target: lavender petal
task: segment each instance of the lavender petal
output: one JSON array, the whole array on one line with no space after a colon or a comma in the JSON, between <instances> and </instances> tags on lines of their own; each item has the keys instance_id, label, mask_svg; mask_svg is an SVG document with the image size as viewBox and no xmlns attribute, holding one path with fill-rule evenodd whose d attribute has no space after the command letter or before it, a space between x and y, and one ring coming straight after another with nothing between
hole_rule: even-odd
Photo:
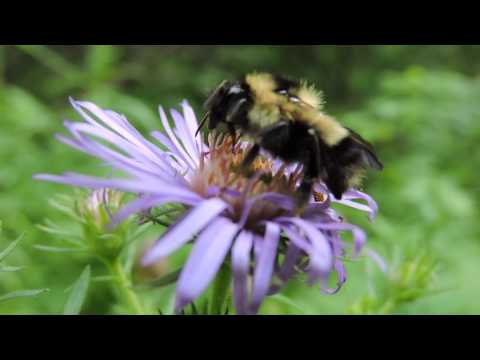
<instances>
[{"instance_id":1,"label":"lavender petal","mask_svg":"<svg viewBox=\"0 0 480 360\"><path fill-rule=\"evenodd\" d=\"M252 300L251 309L251 313L257 313L263 300L268 293L272 278L277 251L278 244L280 236L280 226L277 224L269 222L267 224L260 255L256 262L256 266L254 276Z\"/></svg>"},{"instance_id":2,"label":"lavender petal","mask_svg":"<svg viewBox=\"0 0 480 360\"><path fill-rule=\"evenodd\" d=\"M367 248L365 250L366 255L372 259L380 269L383 273L387 274L389 270L388 264L386 262L378 253L371 249Z\"/></svg>"},{"instance_id":3,"label":"lavender petal","mask_svg":"<svg viewBox=\"0 0 480 360\"><path fill-rule=\"evenodd\" d=\"M190 157L195 163L197 168L199 164L198 160L200 157L194 138L190 133L185 120L179 112L174 109L173 108L170 112L176 126L176 134L178 138L182 140L182 144L184 145L185 149L190 156Z\"/></svg>"},{"instance_id":4,"label":"lavender petal","mask_svg":"<svg viewBox=\"0 0 480 360\"><path fill-rule=\"evenodd\" d=\"M47 174L40 174L34 175L33 179L52 182L61 184L70 185L92 189L97 189L108 188L126 192L139 193L146 193L160 195L192 196L193 192L187 189L183 189L180 187L171 186L159 181L146 179L142 181L138 179L131 180L127 179L107 179L94 177L73 173L66 173L60 176Z\"/></svg>"},{"instance_id":5,"label":"lavender petal","mask_svg":"<svg viewBox=\"0 0 480 360\"><path fill-rule=\"evenodd\" d=\"M202 140L200 132L197 136L196 134L198 126L197 119L192 108L189 104L185 99L182 103L183 113L183 117L185 120L188 129L190 133L191 138L195 140L196 146L198 151L197 155L200 156L204 152L206 147Z\"/></svg>"},{"instance_id":6,"label":"lavender petal","mask_svg":"<svg viewBox=\"0 0 480 360\"><path fill-rule=\"evenodd\" d=\"M164 129L169 137L171 141L174 145L178 153L182 155L182 157L187 163L191 169L195 169L196 167L195 163L194 162L188 153L184 150L182 145L180 144L173 131L169 124L168 119L162 107L159 107L159 111L161 119Z\"/></svg>"},{"instance_id":7,"label":"lavender petal","mask_svg":"<svg viewBox=\"0 0 480 360\"><path fill-rule=\"evenodd\" d=\"M321 230L330 231L351 231L353 236L354 242L354 249L353 258L357 258L362 250L366 242L366 234L363 230L356 226L350 224L344 223L336 223L332 224L317 224L316 227Z\"/></svg>"},{"instance_id":8,"label":"lavender petal","mask_svg":"<svg viewBox=\"0 0 480 360\"><path fill-rule=\"evenodd\" d=\"M277 273L278 278L281 280L281 284L272 285L269 291L269 296L274 295L281 291L281 290L286 284L290 278L294 275L295 271L295 267L302 254L302 250L296 246L294 242L290 242L284 261Z\"/></svg>"},{"instance_id":9,"label":"lavender petal","mask_svg":"<svg viewBox=\"0 0 480 360\"><path fill-rule=\"evenodd\" d=\"M248 313L249 292L248 285L248 276L250 264L250 256L253 245L253 234L247 231L243 231L237 238L233 247L232 252L233 285L233 294L234 304L238 315L247 315Z\"/></svg>"},{"instance_id":10,"label":"lavender petal","mask_svg":"<svg viewBox=\"0 0 480 360\"><path fill-rule=\"evenodd\" d=\"M319 278L328 274L333 266L333 255L331 247L325 236L310 223L300 218L286 218L283 220L294 224L302 231L303 231L309 240L312 246L312 251L310 251L310 283L312 284L318 280Z\"/></svg>"},{"instance_id":11,"label":"lavender petal","mask_svg":"<svg viewBox=\"0 0 480 360\"><path fill-rule=\"evenodd\" d=\"M169 229L145 255L142 261L143 266L148 266L175 251L189 241L200 231L205 227L228 207L226 203L219 199L211 199L202 202L190 211L179 223L172 225Z\"/></svg>"},{"instance_id":12,"label":"lavender petal","mask_svg":"<svg viewBox=\"0 0 480 360\"><path fill-rule=\"evenodd\" d=\"M373 198L366 194L357 190L351 190L344 194L343 199L339 201L335 201L335 202L369 213L369 217L370 221L374 220L378 212L378 207L377 203L373 199ZM356 199L365 200L368 206L351 201Z\"/></svg>"},{"instance_id":13,"label":"lavender petal","mask_svg":"<svg viewBox=\"0 0 480 360\"><path fill-rule=\"evenodd\" d=\"M201 234L196 241L188 260L180 276L177 286L177 290L176 311L179 312L184 307L193 301L204 292L220 268L231 247L234 238L238 231L238 226L225 218L218 218L211 223Z\"/></svg>"},{"instance_id":14,"label":"lavender petal","mask_svg":"<svg viewBox=\"0 0 480 360\"><path fill-rule=\"evenodd\" d=\"M195 194L192 194L192 197L172 196L146 196L130 202L117 212L114 216L110 224L109 223L109 228L112 229L132 215L151 208L161 206L166 204L175 202L193 206L202 200Z\"/></svg>"}]
</instances>

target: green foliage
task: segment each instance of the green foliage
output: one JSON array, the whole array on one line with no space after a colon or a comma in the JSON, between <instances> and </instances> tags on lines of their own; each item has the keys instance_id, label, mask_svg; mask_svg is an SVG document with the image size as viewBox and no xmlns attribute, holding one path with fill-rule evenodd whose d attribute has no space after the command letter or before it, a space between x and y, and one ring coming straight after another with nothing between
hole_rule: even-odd
<instances>
[{"instance_id":1,"label":"green foliage","mask_svg":"<svg viewBox=\"0 0 480 360\"><path fill-rule=\"evenodd\" d=\"M80 314L81 310L87 294L91 277L91 273L90 266L87 266L83 271L80 276L73 285L71 291L64 308L64 315L76 315Z\"/></svg>"},{"instance_id":2,"label":"green foliage","mask_svg":"<svg viewBox=\"0 0 480 360\"><path fill-rule=\"evenodd\" d=\"M9 225L5 229L8 238L16 238L25 231L29 235L9 258L9 262L20 264L29 270L3 264L0 274L0 294L13 293L25 288L53 288L49 295L0 304L0 313L59 313L65 304L65 291L89 262L93 274L82 313L118 313L113 304L112 279L89 257L82 240L83 228L70 216L46 204L59 193L69 195L73 192L67 187L31 181L32 174L42 172L61 173L67 170L96 174L105 171L98 162L55 141L52 134L62 131L62 119L78 119L67 103L68 96L90 100L123 113L144 132L161 128L156 109L158 105L177 108L180 101L187 98L199 113L207 91L221 80L254 70L273 71L309 79L324 91L327 111L358 131L375 144L387 167L383 173L370 175L364 187L379 203L380 215L373 225L356 212L341 210L348 219L366 228L370 247L380 252L391 266L388 275L383 274L364 258L348 265L349 281L340 293L332 297L321 295L318 289L309 289L299 280L289 285L282 296L271 298L262 307L262 313L300 314L297 304L306 314L383 313L417 314L446 313L460 314L480 313L480 306L473 299L480 297L480 283L471 280L480 277L480 229L478 225L480 190L476 176L480 155L476 148L480 138L480 77L480 46L170 46L38 46L0 47L0 217ZM142 292L142 299L152 308L171 314L174 286L163 286L152 292ZM179 269L186 253L182 252L168 261L165 269L154 269L152 282ZM135 272L140 242L133 242L123 255L126 264ZM162 230L160 226L142 233L139 237L154 240Z\"/></svg>"},{"instance_id":3,"label":"green foliage","mask_svg":"<svg viewBox=\"0 0 480 360\"><path fill-rule=\"evenodd\" d=\"M14 267L5 265L4 262L8 256L12 253L22 240L24 235L21 235L18 239L13 242L2 251L0 253L0 273L14 273L22 270L22 267ZM26 290L14 291L0 296L0 303L19 298L35 297L39 295L48 291L48 289L39 289L35 290ZM2 231L2 224L0 221L0 235Z\"/></svg>"},{"instance_id":4,"label":"green foliage","mask_svg":"<svg viewBox=\"0 0 480 360\"><path fill-rule=\"evenodd\" d=\"M371 287L375 289L369 294L362 297L347 310L347 313L359 315L386 315L394 313L402 306L406 305L433 294L439 293L439 290L431 290L435 287L436 263L432 260L432 256L425 253L412 259L404 261L400 265L396 267L388 277L386 282L380 282L382 288L379 286L375 287L375 283L371 280Z\"/></svg>"}]
</instances>

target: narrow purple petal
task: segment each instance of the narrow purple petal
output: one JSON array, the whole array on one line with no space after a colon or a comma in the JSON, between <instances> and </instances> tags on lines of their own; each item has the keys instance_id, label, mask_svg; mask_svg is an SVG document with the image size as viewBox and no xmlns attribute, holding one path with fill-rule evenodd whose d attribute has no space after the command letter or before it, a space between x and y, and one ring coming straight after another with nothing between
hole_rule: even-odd
<instances>
[{"instance_id":1,"label":"narrow purple petal","mask_svg":"<svg viewBox=\"0 0 480 360\"><path fill-rule=\"evenodd\" d=\"M371 249L367 248L365 250L366 255L372 259L377 265L383 273L387 274L389 270L388 265L386 262L378 253Z\"/></svg>"},{"instance_id":2,"label":"narrow purple petal","mask_svg":"<svg viewBox=\"0 0 480 360\"><path fill-rule=\"evenodd\" d=\"M168 169L165 165L150 160L145 155L138 151L129 144L121 144L121 139L117 139L109 134L103 134L102 129L88 128L91 125L77 123L73 124L67 123L65 125L76 138L78 146L82 147L88 153L105 161L114 167L127 172L136 174L140 171L154 177L163 179L165 181L169 181L164 172ZM130 151L131 157L127 156L120 152L95 141L82 135L80 131L86 132L96 136L101 137L119 147L123 146L126 152Z\"/></svg>"},{"instance_id":3,"label":"narrow purple petal","mask_svg":"<svg viewBox=\"0 0 480 360\"><path fill-rule=\"evenodd\" d=\"M176 311L179 312L185 306L192 302L206 290L209 284L213 279L224 261L231 247L234 238L238 232L239 227L226 218L218 218L211 223L201 234L196 241L191 253L178 281L177 286L177 291Z\"/></svg>"},{"instance_id":4,"label":"narrow purple petal","mask_svg":"<svg viewBox=\"0 0 480 360\"><path fill-rule=\"evenodd\" d=\"M269 222L267 224L260 255L256 262L254 277L251 310L252 313L257 313L263 300L268 293L272 279L274 269L274 265L277 253L277 249L280 236L280 226L277 224Z\"/></svg>"},{"instance_id":5,"label":"narrow purple petal","mask_svg":"<svg viewBox=\"0 0 480 360\"><path fill-rule=\"evenodd\" d=\"M294 201L288 196L276 193L265 193L249 199L245 202L239 224L242 228L246 223L251 210L257 202L262 201L269 201L273 203L277 206L286 210L292 211L294 205Z\"/></svg>"},{"instance_id":6,"label":"narrow purple petal","mask_svg":"<svg viewBox=\"0 0 480 360\"><path fill-rule=\"evenodd\" d=\"M310 258L310 283L314 283L321 277L329 273L333 265L333 255L331 247L325 236L311 224L308 222L298 218L283 218L284 221L295 224L307 237L310 241L313 249L309 252Z\"/></svg>"},{"instance_id":7,"label":"narrow purple petal","mask_svg":"<svg viewBox=\"0 0 480 360\"><path fill-rule=\"evenodd\" d=\"M178 223L170 228L147 253L143 259L142 264L148 266L175 251L189 241L200 231L226 209L228 205L220 199L211 199L202 202L194 208Z\"/></svg>"},{"instance_id":8,"label":"narrow purple petal","mask_svg":"<svg viewBox=\"0 0 480 360\"><path fill-rule=\"evenodd\" d=\"M204 152L206 147L202 140L200 132L196 137L195 135L197 131L198 125L197 119L193 110L189 104L186 100L182 102L183 113L183 117L185 120L188 129L190 133L191 138L195 140L197 151L197 155L200 156Z\"/></svg>"},{"instance_id":9,"label":"narrow purple petal","mask_svg":"<svg viewBox=\"0 0 480 360\"><path fill-rule=\"evenodd\" d=\"M195 139L190 133L185 120L179 112L174 109L170 111L175 124L177 137L182 140L182 143L184 146L191 159L195 162L196 166L198 166L200 155L196 146Z\"/></svg>"},{"instance_id":10,"label":"narrow purple petal","mask_svg":"<svg viewBox=\"0 0 480 360\"><path fill-rule=\"evenodd\" d=\"M256 235L254 237L254 244L253 242L254 248L254 255L255 259L259 259L261 256L263 246L264 242L264 238L260 236Z\"/></svg>"},{"instance_id":11,"label":"narrow purple petal","mask_svg":"<svg viewBox=\"0 0 480 360\"><path fill-rule=\"evenodd\" d=\"M320 224L316 226L319 230L334 231L351 231L353 236L354 243L354 247L353 258L357 258L362 250L366 242L366 234L363 230L356 226L350 224L344 223L336 223L332 224Z\"/></svg>"},{"instance_id":12,"label":"narrow purple petal","mask_svg":"<svg viewBox=\"0 0 480 360\"><path fill-rule=\"evenodd\" d=\"M287 252L285 256L284 262L278 272L279 278L286 282L294 273L295 266L297 263L303 251L299 248L292 242L289 246Z\"/></svg>"},{"instance_id":13,"label":"narrow purple petal","mask_svg":"<svg viewBox=\"0 0 480 360\"><path fill-rule=\"evenodd\" d=\"M369 213L369 217L370 221L374 220L378 212L378 207L377 203L373 199L373 198L366 194L356 190L351 190L344 194L343 198L340 202L335 200L335 202ZM359 204L350 200L357 200L355 199L365 200L368 205Z\"/></svg>"},{"instance_id":14,"label":"narrow purple petal","mask_svg":"<svg viewBox=\"0 0 480 360\"><path fill-rule=\"evenodd\" d=\"M171 141L175 146L177 152L181 154L183 159L187 161L187 163L191 169L195 169L196 166L189 154L184 150L182 145L179 142L170 125L167 117L162 107L159 107L159 111L162 123L164 127L164 129L169 137Z\"/></svg>"},{"instance_id":15,"label":"narrow purple petal","mask_svg":"<svg viewBox=\"0 0 480 360\"><path fill-rule=\"evenodd\" d=\"M313 251L313 249L310 243L301 235L296 231L295 231L289 226L282 225L282 230L283 230L285 234L295 246L299 248L306 253L309 254Z\"/></svg>"},{"instance_id":16,"label":"narrow purple petal","mask_svg":"<svg viewBox=\"0 0 480 360\"><path fill-rule=\"evenodd\" d=\"M108 113L103 110L93 103L76 101L77 107L77 111L80 109L81 115L86 119L92 120L91 116L90 116L84 111L81 108L87 110L96 117L109 127L127 140L141 148L145 151L151 154L150 150L146 147L138 137L133 135L130 131L127 130L119 119L115 117L109 116ZM98 124L98 122L94 121L92 122Z\"/></svg>"},{"instance_id":17,"label":"narrow purple petal","mask_svg":"<svg viewBox=\"0 0 480 360\"><path fill-rule=\"evenodd\" d=\"M195 194L192 194L192 197L172 196L148 196L142 197L136 200L132 201L126 205L115 214L109 226L110 230L116 226L132 215L151 208L161 206L165 204L172 203L180 203L192 206L196 204L202 200Z\"/></svg>"},{"instance_id":18,"label":"narrow purple petal","mask_svg":"<svg viewBox=\"0 0 480 360\"><path fill-rule=\"evenodd\" d=\"M118 150L111 149L117 153L120 151L127 154L131 157L142 163L148 164L152 169L152 165L155 168L165 169L165 160L145 147L138 147L138 145L128 141L112 132L104 128L95 127L91 125L83 123L75 123L71 124L67 123L66 125L70 130L72 132L79 132L91 135L105 140L116 146ZM139 141L144 137L138 137ZM97 141L89 140L93 143Z\"/></svg>"},{"instance_id":19,"label":"narrow purple petal","mask_svg":"<svg viewBox=\"0 0 480 360\"><path fill-rule=\"evenodd\" d=\"M338 260L335 261L334 269L337 274L337 287L335 288L329 288L327 285L327 279L322 279L321 284L321 292L327 295L334 295L338 293L341 289L345 283L347 279L346 274L346 270L342 261Z\"/></svg>"},{"instance_id":20,"label":"narrow purple petal","mask_svg":"<svg viewBox=\"0 0 480 360\"><path fill-rule=\"evenodd\" d=\"M132 215L151 208L157 206L159 206L165 203L164 201L165 197L163 196L145 196L133 201L132 201L119 210L113 217L109 225L109 229L112 229Z\"/></svg>"},{"instance_id":21,"label":"narrow purple petal","mask_svg":"<svg viewBox=\"0 0 480 360\"><path fill-rule=\"evenodd\" d=\"M238 315L247 315L248 313L249 294L248 279L250 263L250 258L253 245L253 234L244 230L237 238L233 247L232 252L233 285L233 294L234 304Z\"/></svg>"},{"instance_id":22,"label":"narrow purple petal","mask_svg":"<svg viewBox=\"0 0 480 360\"><path fill-rule=\"evenodd\" d=\"M191 168L188 161L184 156L182 152L180 152L170 139L162 133L157 131L153 131L151 134L152 137L158 141L163 145L169 150L169 155L178 163L183 166L183 171L186 171Z\"/></svg>"},{"instance_id":23,"label":"narrow purple petal","mask_svg":"<svg viewBox=\"0 0 480 360\"><path fill-rule=\"evenodd\" d=\"M172 175L168 176L168 164L164 162L164 166L157 166L147 165L137 159L128 157L102 144L95 142L81 134L77 129L75 125L89 125L85 124L74 124L66 122L65 125L71 132L74 136L76 140L70 140L61 136L59 140L80 150L103 160L113 167L126 172L130 174L138 176L142 178L146 176L161 179L166 182L172 183Z\"/></svg>"},{"instance_id":24,"label":"narrow purple petal","mask_svg":"<svg viewBox=\"0 0 480 360\"><path fill-rule=\"evenodd\" d=\"M60 176L45 174L34 175L33 179L52 182L61 184L70 185L92 189L99 189L106 188L113 189L125 192L140 193L146 193L160 195L165 195L192 196L193 192L187 189L171 186L160 181L148 179L140 180L118 179L107 179L88 176L72 173L66 173Z\"/></svg>"},{"instance_id":25,"label":"narrow purple petal","mask_svg":"<svg viewBox=\"0 0 480 360\"><path fill-rule=\"evenodd\" d=\"M269 295L274 295L281 291L281 290L286 284L289 279L294 275L295 271L295 267L301 256L302 250L298 247L292 242L290 242L284 261L277 273L278 278L281 280L281 284L272 285L269 291Z\"/></svg>"},{"instance_id":26,"label":"narrow purple petal","mask_svg":"<svg viewBox=\"0 0 480 360\"><path fill-rule=\"evenodd\" d=\"M343 286L346 283L347 279L347 274L346 269L342 261L340 260L336 260L335 263L335 270L337 273L339 287Z\"/></svg>"}]
</instances>

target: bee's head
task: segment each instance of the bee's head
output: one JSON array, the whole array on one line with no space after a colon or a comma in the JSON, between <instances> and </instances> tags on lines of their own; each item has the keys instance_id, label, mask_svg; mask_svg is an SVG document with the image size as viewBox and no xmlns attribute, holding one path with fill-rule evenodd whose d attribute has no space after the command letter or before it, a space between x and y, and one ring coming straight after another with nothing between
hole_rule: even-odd
<instances>
[{"instance_id":1,"label":"bee's head","mask_svg":"<svg viewBox=\"0 0 480 360\"><path fill-rule=\"evenodd\" d=\"M217 128L222 123L228 123L234 120L231 117L238 113L239 107L240 105L244 105L250 98L249 94L244 83L239 81L223 81L210 95L204 105L207 113L205 118L200 126L200 129L209 118L209 129L212 130Z\"/></svg>"}]
</instances>

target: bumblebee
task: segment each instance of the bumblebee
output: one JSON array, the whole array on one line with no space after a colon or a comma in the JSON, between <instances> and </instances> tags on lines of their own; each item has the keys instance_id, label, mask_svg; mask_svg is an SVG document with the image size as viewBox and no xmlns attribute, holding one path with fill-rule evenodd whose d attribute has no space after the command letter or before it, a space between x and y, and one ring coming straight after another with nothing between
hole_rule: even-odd
<instances>
[{"instance_id":1,"label":"bumblebee","mask_svg":"<svg viewBox=\"0 0 480 360\"><path fill-rule=\"evenodd\" d=\"M302 82L266 73L252 73L237 81L224 81L212 92L205 103L206 113L198 131L207 123L210 131L224 126L234 138L237 132L252 139L254 144L245 157L242 166L242 171L247 172L253 162L263 149L287 163L299 163L303 165L303 177L298 194L298 207L303 208L310 199L314 183L319 180L323 181L335 198L340 199L347 190L359 186L367 169L383 170L383 165L375 153L373 146L352 130L343 126L332 117L324 113L322 96L314 87Z\"/></svg>"}]
</instances>

